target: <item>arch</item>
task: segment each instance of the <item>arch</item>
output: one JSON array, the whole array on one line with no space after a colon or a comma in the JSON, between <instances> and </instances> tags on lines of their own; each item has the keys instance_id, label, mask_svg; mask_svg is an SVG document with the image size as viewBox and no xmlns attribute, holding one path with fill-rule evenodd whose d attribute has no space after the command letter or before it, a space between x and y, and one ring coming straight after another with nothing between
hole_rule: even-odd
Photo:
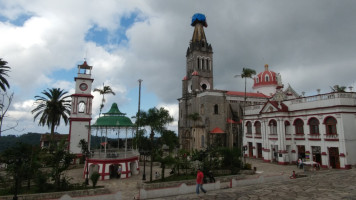
<instances>
[{"instance_id":1,"label":"arch","mask_svg":"<svg viewBox=\"0 0 356 200\"><path fill-rule=\"evenodd\" d=\"M247 134L252 134L252 123L249 121L247 121L246 124L247 130Z\"/></svg>"},{"instance_id":2,"label":"arch","mask_svg":"<svg viewBox=\"0 0 356 200\"><path fill-rule=\"evenodd\" d=\"M80 101L78 104L78 113L84 113L85 111L85 109L86 105L84 101Z\"/></svg>"},{"instance_id":3,"label":"arch","mask_svg":"<svg viewBox=\"0 0 356 200\"><path fill-rule=\"evenodd\" d=\"M214 114L219 114L219 108L217 104L215 104L214 107Z\"/></svg>"},{"instance_id":4,"label":"arch","mask_svg":"<svg viewBox=\"0 0 356 200\"><path fill-rule=\"evenodd\" d=\"M290 122L286 120L287 121L284 121L285 134L288 135L290 134Z\"/></svg>"},{"instance_id":5,"label":"arch","mask_svg":"<svg viewBox=\"0 0 356 200\"><path fill-rule=\"evenodd\" d=\"M265 82L269 82L269 75L266 74L265 77Z\"/></svg>"},{"instance_id":6,"label":"arch","mask_svg":"<svg viewBox=\"0 0 356 200\"><path fill-rule=\"evenodd\" d=\"M296 119L296 121L295 119L293 124L295 127L295 134L304 134L304 127L303 129L304 124L303 120L299 118Z\"/></svg>"},{"instance_id":7,"label":"arch","mask_svg":"<svg viewBox=\"0 0 356 200\"><path fill-rule=\"evenodd\" d=\"M325 126L326 130L326 134L329 135L337 135L337 126L336 128L337 121L334 117L330 116L329 116L325 118L324 121Z\"/></svg>"},{"instance_id":8,"label":"arch","mask_svg":"<svg viewBox=\"0 0 356 200\"><path fill-rule=\"evenodd\" d=\"M275 135L277 134L277 121L273 119L271 119L268 124L270 128L270 134Z\"/></svg>"},{"instance_id":9,"label":"arch","mask_svg":"<svg viewBox=\"0 0 356 200\"><path fill-rule=\"evenodd\" d=\"M261 133L261 122L260 121L256 121L254 124L255 128L255 133L256 135L260 135Z\"/></svg>"},{"instance_id":10,"label":"arch","mask_svg":"<svg viewBox=\"0 0 356 200\"><path fill-rule=\"evenodd\" d=\"M319 135L319 124L320 124L318 119L314 117L313 117L309 119L307 124L309 125L310 134L317 135Z\"/></svg>"}]
</instances>

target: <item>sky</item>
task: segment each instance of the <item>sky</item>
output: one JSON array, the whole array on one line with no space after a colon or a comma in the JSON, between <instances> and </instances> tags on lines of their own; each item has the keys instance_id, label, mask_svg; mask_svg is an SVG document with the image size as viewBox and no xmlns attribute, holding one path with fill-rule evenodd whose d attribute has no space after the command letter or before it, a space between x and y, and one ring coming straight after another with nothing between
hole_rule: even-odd
<instances>
[{"instance_id":1,"label":"sky","mask_svg":"<svg viewBox=\"0 0 356 200\"><path fill-rule=\"evenodd\" d=\"M169 110L175 121L169 125L169 129L177 131L178 107L177 99L181 97L182 80L186 73L186 52L195 27L190 26L191 18L195 13L203 13L206 17L208 26L205 30L207 41L212 45L214 53L213 58L214 88L223 90L244 91L244 81L240 78L233 78L245 67L254 69L258 72L264 71L264 64L269 64L269 69L281 74L284 85L290 84L299 95L304 91L306 96L315 94L318 88L323 93L331 92L330 87L336 84L355 88L356 60L356 11L356 1L311 0L256 0L252 1L238 0L181 0L177 1L157 0L34 0L30 1L18 0L0 0L0 58L6 61L11 68L8 79L11 87L7 93L14 93L14 98L4 120L3 129L18 123L16 128L3 132L2 135L19 135L29 132L50 132L49 128L39 126L30 111L34 108L34 97L48 88L61 88L73 95L75 83L73 78L77 76L77 65L82 64L84 60L93 67L92 76L94 80L92 88L100 88L103 84L111 86L116 95L107 95L104 112L108 111L112 103L117 103L121 112L126 113L128 117L134 116L138 109L138 80L142 78L141 111L154 107L163 107ZM99 94L94 92L92 124L98 117L101 98ZM63 134L68 133L70 126L62 124L56 131ZM249 91L252 91L252 80L247 85Z\"/></svg>"}]
</instances>

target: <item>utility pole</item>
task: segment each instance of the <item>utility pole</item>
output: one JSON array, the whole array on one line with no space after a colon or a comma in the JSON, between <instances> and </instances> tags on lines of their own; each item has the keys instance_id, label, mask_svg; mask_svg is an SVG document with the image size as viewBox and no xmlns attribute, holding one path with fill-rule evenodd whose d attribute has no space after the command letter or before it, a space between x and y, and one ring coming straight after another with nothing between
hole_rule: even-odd
<instances>
[{"instance_id":1,"label":"utility pole","mask_svg":"<svg viewBox=\"0 0 356 200\"><path fill-rule=\"evenodd\" d=\"M136 137L137 137L136 148L137 150L138 136L139 129L140 123L139 125L140 121L139 122L140 118L140 107L141 91L141 82L144 80L140 79L138 80L139 84L139 91L138 106L138 111L137 122Z\"/></svg>"}]
</instances>

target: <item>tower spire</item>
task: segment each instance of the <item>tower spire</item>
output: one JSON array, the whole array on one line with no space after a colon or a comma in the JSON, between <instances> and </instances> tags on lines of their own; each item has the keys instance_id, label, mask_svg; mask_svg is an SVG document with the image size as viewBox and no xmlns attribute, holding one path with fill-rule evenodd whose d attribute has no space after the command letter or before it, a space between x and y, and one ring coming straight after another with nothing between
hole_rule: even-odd
<instances>
[{"instance_id":1,"label":"tower spire","mask_svg":"<svg viewBox=\"0 0 356 200\"><path fill-rule=\"evenodd\" d=\"M193 33L192 42L206 42L206 37L204 32L204 28L202 27L207 27L207 25L206 18L204 14L197 13L193 15L192 20L191 26L194 26L195 28Z\"/></svg>"}]
</instances>

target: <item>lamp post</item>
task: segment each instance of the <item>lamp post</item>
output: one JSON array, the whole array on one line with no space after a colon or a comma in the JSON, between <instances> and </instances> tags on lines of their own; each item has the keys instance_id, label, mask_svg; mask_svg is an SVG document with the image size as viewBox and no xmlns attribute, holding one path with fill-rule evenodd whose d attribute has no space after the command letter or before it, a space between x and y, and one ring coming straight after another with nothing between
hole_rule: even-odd
<instances>
[{"instance_id":1,"label":"lamp post","mask_svg":"<svg viewBox=\"0 0 356 200\"><path fill-rule=\"evenodd\" d=\"M140 153L144 155L144 167L142 180L146 180L146 172L145 174L146 170L145 172L146 160L146 151L143 151Z\"/></svg>"},{"instance_id":2,"label":"lamp post","mask_svg":"<svg viewBox=\"0 0 356 200\"><path fill-rule=\"evenodd\" d=\"M90 154L89 150L87 153L86 151L86 175L85 184L88 185L89 185L89 174L88 163Z\"/></svg>"}]
</instances>

